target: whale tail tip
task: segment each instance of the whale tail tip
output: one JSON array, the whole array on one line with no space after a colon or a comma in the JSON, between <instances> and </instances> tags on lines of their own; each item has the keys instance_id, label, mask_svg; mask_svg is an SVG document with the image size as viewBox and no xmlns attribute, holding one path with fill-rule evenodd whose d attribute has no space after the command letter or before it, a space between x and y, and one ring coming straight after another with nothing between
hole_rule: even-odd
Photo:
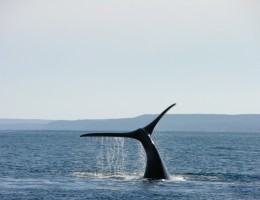
<instances>
[{"instance_id":1,"label":"whale tail tip","mask_svg":"<svg viewBox=\"0 0 260 200\"><path fill-rule=\"evenodd\" d=\"M142 129L148 134L151 135L155 127L160 120L168 111L169 110L177 104L175 103L173 104L168 107L156 118L149 124Z\"/></svg>"}]
</instances>

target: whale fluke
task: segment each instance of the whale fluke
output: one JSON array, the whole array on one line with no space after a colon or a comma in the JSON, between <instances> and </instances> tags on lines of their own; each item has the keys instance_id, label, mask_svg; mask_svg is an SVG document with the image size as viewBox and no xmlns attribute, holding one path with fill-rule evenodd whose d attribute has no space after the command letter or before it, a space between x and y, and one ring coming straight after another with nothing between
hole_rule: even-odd
<instances>
[{"instance_id":1,"label":"whale fluke","mask_svg":"<svg viewBox=\"0 0 260 200\"><path fill-rule=\"evenodd\" d=\"M173 106L177 105L175 104L177 103L173 104L167 108L156 118L149 124L143 128L149 135L151 135L156 125L159 121L165 114L168 110L170 110Z\"/></svg>"},{"instance_id":2,"label":"whale fluke","mask_svg":"<svg viewBox=\"0 0 260 200\"><path fill-rule=\"evenodd\" d=\"M146 126L130 132L116 133L110 132L104 133L106 132L96 133L87 133L80 136L81 137L122 137L131 138L139 140L142 144L144 148L146 153L147 159L146 169L144 174L144 178L157 179L170 179L169 173L168 172L154 144L154 143L151 138L152 133L156 125L169 109L170 109L177 104L173 104L167 108L156 118L149 124Z\"/></svg>"}]
</instances>

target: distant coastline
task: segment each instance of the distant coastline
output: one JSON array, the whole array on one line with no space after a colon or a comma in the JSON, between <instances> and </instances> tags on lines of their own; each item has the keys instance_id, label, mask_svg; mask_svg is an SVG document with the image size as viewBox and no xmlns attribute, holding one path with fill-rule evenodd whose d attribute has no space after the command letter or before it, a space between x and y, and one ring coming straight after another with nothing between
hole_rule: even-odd
<instances>
[{"instance_id":1,"label":"distant coastline","mask_svg":"<svg viewBox=\"0 0 260 200\"><path fill-rule=\"evenodd\" d=\"M158 124L155 131L196 131L219 132L260 132L260 114L247 114L235 115L213 114L167 114ZM96 119L74 120L56 120L24 119L0 119L0 130L75 130L90 131L88 130L97 131L126 131L136 129L143 126L158 115L142 115L140 116L131 118L113 119Z\"/></svg>"}]
</instances>

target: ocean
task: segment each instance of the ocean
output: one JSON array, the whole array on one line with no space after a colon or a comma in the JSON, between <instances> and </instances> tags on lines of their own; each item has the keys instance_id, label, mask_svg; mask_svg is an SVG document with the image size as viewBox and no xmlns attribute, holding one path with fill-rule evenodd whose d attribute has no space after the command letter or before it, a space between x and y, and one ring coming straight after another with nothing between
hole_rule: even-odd
<instances>
[{"instance_id":1,"label":"ocean","mask_svg":"<svg viewBox=\"0 0 260 200\"><path fill-rule=\"evenodd\" d=\"M146 158L143 148L137 140L118 138L80 138L80 134L87 133L80 131L24 131L0 131L0 200L25 199L142 199L181 199L207 200L214 199L218 200L260 199L260 133L203 132L154 132L152 137L171 176L171 180L151 180L142 178L145 170Z\"/></svg>"}]
</instances>

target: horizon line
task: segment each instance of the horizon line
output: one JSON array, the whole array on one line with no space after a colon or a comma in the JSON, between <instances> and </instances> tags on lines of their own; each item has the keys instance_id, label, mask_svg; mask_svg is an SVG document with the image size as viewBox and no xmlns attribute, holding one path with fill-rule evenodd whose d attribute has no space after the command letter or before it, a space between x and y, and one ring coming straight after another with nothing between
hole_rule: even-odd
<instances>
[{"instance_id":1,"label":"horizon line","mask_svg":"<svg viewBox=\"0 0 260 200\"><path fill-rule=\"evenodd\" d=\"M119 118L121 117L104 118L84 118L78 119L56 119L38 118L1 118L0 116L0 120L34 120L51 121L69 121L86 120L107 120L120 119L124 119L135 118L147 115L159 115L157 114L141 114L143 115L139 115L131 117L125 117ZM255 113L239 114L225 114L221 113L217 114L213 113L170 113L165 115L226 115L230 116L243 115L260 115L260 112L259 114Z\"/></svg>"}]
</instances>

